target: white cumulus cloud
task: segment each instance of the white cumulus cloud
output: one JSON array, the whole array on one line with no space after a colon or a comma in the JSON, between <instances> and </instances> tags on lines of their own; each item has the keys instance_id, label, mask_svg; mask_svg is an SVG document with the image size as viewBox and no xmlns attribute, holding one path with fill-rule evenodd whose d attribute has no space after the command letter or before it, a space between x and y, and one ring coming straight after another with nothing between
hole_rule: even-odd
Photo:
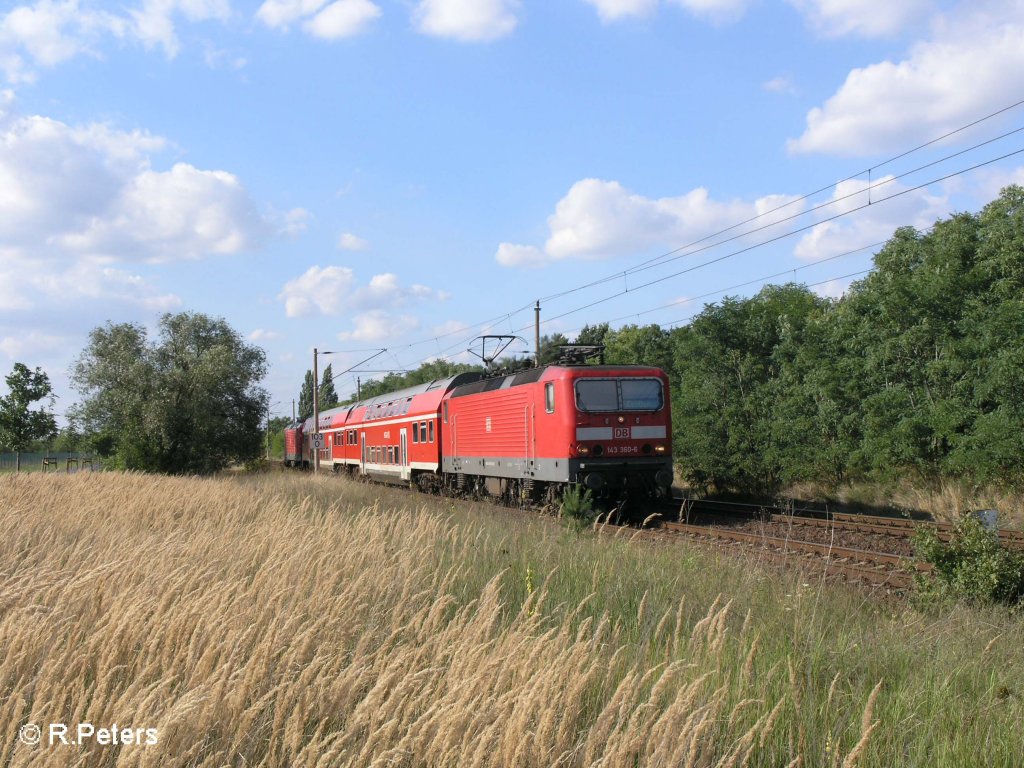
<instances>
[{"instance_id":1,"label":"white cumulus cloud","mask_svg":"<svg viewBox=\"0 0 1024 768\"><path fill-rule=\"evenodd\" d=\"M555 207L555 211L548 219L550 234L543 248L507 243L500 244L495 259L504 266L541 266L546 262L567 259L601 259L639 253L652 248L676 248L751 218L762 216L751 228L765 225L801 211L792 197L774 195L751 201L736 200L720 201L713 199L705 188L698 188L678 197L650 198L629 191L616 181L585 179L575 183ZM773 210L786 205L781 211Z\"/></svg>"},{"instance_id":2,"label":"white cumulus cloud","mask_svg":"<svg viewBox=\"0 0 1024 768\"><path fill-rule=\"evenodd\" d=\"M139 275L87 259L66 263L55 269L53 264L33 257L20 257L14 259L0 255L0 296L0 311L25 311L44 312L51 308L63 308L77 301L102 302L104 306L119 304L155 312L166 312L181 306L182 300L175 294L163 293L147 279Z\"/></svg>"},{"instance_id":3,"label":"white cumulus cloud","mask_svg":"<svg viewBox=\"0 0 1024 768\"><path fill-rule=\"evenodd\" d=\"M743 16L750 0L668 0L668 2L679 6L695 16L700 17L717 24L736 21Z\"/></svg>"},{"instance_id":4,"label":"white cumulus cloud","mask_svg":"<svg viewBox=\"0 0 1024 768\"><path fill-rule=\"evenodd\" d=\"M106 216L92 221L84 230L64 234L58 241L70 249L91 254L143 255L148 261L171 261L183 259L197 259L210 254L230 254L253 248L269 233L266 226L238 178L229 172L200 170L186 163L177 163L167 172L143 171L129 181L110 204Z\"/></svg>"},{"instance_id":5,"label":"white cumulus cloud","mask_svg":"<svg viewBox=\"0 0 1024 768\"><path fill-rule=\"evenodd\" d=\"M256 18L270 28L286 30L293 24L301 21L303 29L312 36L328 40L335 40L354 36L363 33L371 23L382 15L380 7L370 0L336 0L332 3L325 0L265 0L256 12Z\"/></svg>"},{"instance_id":6,"label":"white cumulus cloud","mask_svg":"<svg viewBox=\"0 0 1024 768\"><path fill-rule=\"evenodd\" d=\"M822 218L844 213L849 215L817 225L799 240L795 248L795 256L812 261L844 253L876 243L884 243L900 226L912 226L921 230L927 229L937 220L949 214L950 202L947 195L931 193L926 189L910 191L890 176L874 180L870 198L874 204L868 206L869 197L867 180L857 179L843 181L836 185L830 199L835 204L821 209L817 214Z\"/></svg>"},{"instance_id":7,"label":"white cumulus cloud","mask_svg":"<svg viewBox=\"0 0 1024 768\"><path fill-rule=\"evenodd\" d=\"M31 359L36 359L42 355L48 355L65 351L69 345L78 341L67 337L63 337L35 330L28 330L17 334L0 337L0 352L4 353L10 360L23 361L27 355L31 355Z\"/></svg>"},{"instance_id":8,"label":"white cumulus cloud","mask_svg":"<svg viewBox=\"0 0 1024 768\"><path fill-rule=\"evenodd\" d=\"M359 237L352 233L345 232L340 235L338 239L337 246L340 250L353 251L364 251L369 249L369 243L364 239Z\"/></svg>"},{"instance_id":9,"label":"white cumulus cloud","mask_svg":"<svg viewBox=\"0 0 1024 768\"><path fill-rule=\"evenodd\" d=\"M258 328L248 334L247 339L255 342L266 341L270 341L282 338L281 333L275 331Z\"/></svg>"},{"instance_id":10,"label":"white cumulus cloud","mask_svg":"<svg viewBox=\"0 0 1024 768\"><path fill-rule=\"evenodd\" d=\"M304 24L304 29L314 36L328 40L335 40L354 36L363 33L370 23L381 16L381 9L369 0L335 0Z\"/></svg>"},{"instance_id":11,"label":"white cumulus cloud","mask_svg":"<svg viewBox=\"0 0 1024 768\"><path fill-rule=\"evenodd\" d=\"M900 0L896 2L889 0L787 0L804 15L812 27L825 36L834 37L852 35L864 37L880 37L898 34L923 18L933 9L934 3L930 0Z\"/></svg>"},{"instance_id":12,"label":"white cumulus cloud","mask_svg":"<svg viewBox=\"0 0 1024 768\"><path fill-rule=\"evenodd\" d=\"M369 343L381 343L403 338L408 333L415 330L419 327L419 322L414 316L406 314L396 314L380 309L369 311L354 317L354 330L337 333L337 338L341 341L355 341Z\"/></svg>"},{"instance_id":13,"label":"white cumulus cloud","mask_svg":"<svg viewBox=\"0 0 1024 768\"><path fill-rule=\"evenodd\" d=\"M676 6L699 18L718 24L735 21L743 16L751 0L665 0L666 4ZM659 7L659 0L583 0L588 4L594 6L602 22L609 23L632 17L640 17L652 15Z\"/></svg>"},{"instance_id":14,"label":"white cumulus cloud","mask_svg":"<svg viewBox=\"0 0 1024 768\"><path fill-rule=\"evenodd\" d=\"M0 284L18 288L0 291L0 305L9 309L84 298L122 301L155 309L173 308L181 302L176 296L162 293L145 278L115 266L125 262L162 262L238 252L258 246L275 232L269 221L261 216L238 178L227 171L200 169L182 162L165 171L152 168L152 157L166 148L166 140L141 131L121 131L102 123L76 126L41 116L18 117L10 109L0 112L0 272L5 273Z\"/></svg>"},{"instance_id":15,"label":"white cumulus cloud","mask_svg":"<svg viewBox=\"0 0 1024 768\"><path fill-rule=\"evenodd\" d=\"M541 267L549 261L549 257L539 248L529 245L520 245L509 243L500 243L495 258L500 265L510 267Z\"/></svg>"},{"instance_id":16,"label":"white cumulus cloud","mask_svg":"<svg viewBox=\"0 0 1024 768\"><path fill-rule=\"evenodd\" d=\"M150 167L150 154L165 147L165 140L142 132L124 132L102 125L73 126L41 116L0 120L0 245L23 248L26 254L56 258L83 255L114 260L155 261L200 257L211 253L234 253L256 244L268 230L238 178L225 171L205 171L180 162L167 171L156 171Z\"/></svg>"},{"instance_id":17,"label":"white cumulus cloud","mask_svg":"<svg viewBox=\"0 0 1024 768\"><path fill-rule=\"evenodd\" d=\"M36 77L33 66L53 67L79 55L101 56L101 44L109 39L134 41L148 48L160 48L170 57L177 55L181 46L176 27L179 18L192 23L213 20L227 21L230 16L229 0L142 0L133 4L112 4L112 10L97 10L93 3L76 0L36 0L16 5L0 15L0 68L11 82L31 81Z\"/></svg>"},{"instance_id":18,"label":"white cumulus cloud","mask_svg":"<svg viewBox=\"0 0 1024 768\"><path fill-rule=\"evenodd\" d=\"M284 28L296 21L313 15L325 5L326 0L265 0L256 12L256 17L263 23L272 28Z\"/></svg>"},{"instance_id":19,"label":"white cumulus cloud","mask_svg":"<svg viewBox=\"0 0 1024 768\"><path fill-rule=\"evenodd\" d=\"M1024 166L1019 166L1015 168L1001 169L986 169L978 173L975 178L978 189L977 196L980 200L985 202L993 200L998 197L1002 189L1010 185L1017 185L1024 186Z\"/></svg>"},{"instance_id":20,"label":"white cumulus cloud","mask_svg":"<svg viewBox=\"0 0 1024 768\"><path fill-rule=\"evenodd\" d=\"M766 91L776 93L791 94L795 94L799 91L790 78L783 76L778 76L762 83L762 88Z\"/></svg>"},{"instance_id":21,"label":"white cumulus cloud","mask_svg":"<svg viewBox=\"0 0 1024 768\"><path fill-rule=\"evenodd\" d=\"M318 314L327 315L337 315L348 310L360 310L402 306L416 300L447 300L448 294L417 284L403 288L394 272L374 275L366 285L357 286L352 268L337 266L313 266L300 276L287 282L277 298L285 304L286 314L290 317Z\"/></svg>"},{"instance_id":22,"label":"white cumulus cloud","mask_svg":"<svg viewBox=\"0 0 1024 768\"><path fill-rule=\"evenodd\" d=\"M822 106L813 108L807 115L805 133L788 143L790 151L801 153L817 152L838 155L872 155L896 150L947 132L1009 104L1024 88L1024 5L982 3L936 19L933 37L914 44L905 58L898 61L884 61L850 71L843 85Z\"/></svg>"},{"instance_id":23,"label":"white cumulus cloud","mask_svg":"<svg viewBox=\"0 0 1024 768\"><path fill-rule=\"evenodd\" d=\"M599 18L604 22L610 22L629 17L636 17L649 15L655 11L658 5L658 0L583 0L596 8Z\"/></svg>"},{"instance_id":24,"label":"white cumulus cloud","mask_svg":"<svg viewBox=\"0 0 1024 768\"><path fill-rule=\"evenodd\" d=\"M318 313L328 315L338 314L344 306L344 300L354 282L354 275L352 269L346 267L332 266L325 267L313 266L300 276L287 282L278 297L285 305L286 314L290 317L302 316Z\"/></svg>"},{"instance_id":25,"label":"white cumulus cloud","mask_svg":"<svg viewBox=\"0 0 1024 768\"><path fill-rule=\"evenodd\" d=\"M130 32L147 47L161 47L169 57L173 57L179 52L180 44L176 31L174 17L178 15L193 23L214 19L224 21L230 17L230 6L228 0L144 0L140 7L127 11L132 21Z\"/></svg>"},{"instance_id":26,"label":"white cumulus cloud","mask_svg":"<svg viewBox=\"0 0 1024 768\"><path fill-rule=\"evenodd\" d=\"M519 5L518 0L421 0L413 11L413 22L418 31L428 35L470 42L490 41L508 35L516 28L518 21L515 12Z\"/></svg>"},{"instance_id":27,"label":"white cumulus cloud","mask_svg":"<svg viewBox=\"0 0 1024 768\"><path fill-rule=\"evenodd\" d=\"M846 278L844 279L834 279L821 283L816 284L810 287L815 293L823 298L839 299L848 291L852 283L855 278Z\"/></svg>"}]
</instances>

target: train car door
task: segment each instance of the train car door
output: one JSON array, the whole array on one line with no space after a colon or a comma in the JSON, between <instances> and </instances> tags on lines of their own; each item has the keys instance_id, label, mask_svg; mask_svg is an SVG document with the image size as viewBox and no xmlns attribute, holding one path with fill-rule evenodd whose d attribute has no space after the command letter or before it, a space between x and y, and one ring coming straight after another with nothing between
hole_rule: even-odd
<instances>
[{"instance_id":1,"label":"train car door","mask_svg":"<svg viewBox=\"0 0 1024 768\"><path fill-rule=\"evenodd\" d=\"M400 460L401 476L403 480L409 480L410 474L408 456L407 429L403 427L400 431Z\"/></svg>"},{"instance_id":2,"label":"train car door","mask_svg":"<svg viewBox=\"0 0 1024 768\"><path fill-rule=\"evenodd\" d=\"M524 420L526 469L531 472L534 468L536 459L536 435L535 412L535 405L531 404L524 405Z\"/></svg>"},{"instance_id":3,"label":"train car door","mask_svg":"<svg viewBox=\"0 0 1024 768\"><path fill-rule=\"evenodd\" d=\"M365 431L360 430L360 460L359 465L361 474L365 474L366 470L367 452Z\"/></svg>"}]
</instances>

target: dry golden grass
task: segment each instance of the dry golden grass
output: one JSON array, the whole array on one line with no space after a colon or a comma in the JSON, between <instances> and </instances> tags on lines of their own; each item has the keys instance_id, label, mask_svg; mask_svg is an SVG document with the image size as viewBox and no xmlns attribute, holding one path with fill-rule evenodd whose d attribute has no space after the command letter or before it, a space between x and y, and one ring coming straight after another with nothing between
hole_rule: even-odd
<instances>
[{"instance_id":1,"label":"dry golden grass","mask_svg":"<svg viewBox=\"0 0 1024 768\"><path fill-rule=\"evenodd\" d=\"M716 600L696 624L684 620L683 605L649 617L645 595L635 620L656 627L639 643L627 639L620 619L585 616L585 602L551 613L546 579L528 572L525 601L513 606L503 596L507 571L496 570L481 587L469 576L486 533L435 511L440 503L409 496L436 509L385 510L360 486L326 479L204 480L117 474L0 478L0 649L0 764L7 766L688 766L809 765L803 724L812 714L793 664L764 670L749 614L741 623L726 600ZM19 726L53 722L158 729L155 746L28 746L18 742ZM877 686L868 700L848 702L864 714L860 739L852 712L834 734L846 747L829 764L855 765L871 738Z\"/></svg>"}]
</instances>

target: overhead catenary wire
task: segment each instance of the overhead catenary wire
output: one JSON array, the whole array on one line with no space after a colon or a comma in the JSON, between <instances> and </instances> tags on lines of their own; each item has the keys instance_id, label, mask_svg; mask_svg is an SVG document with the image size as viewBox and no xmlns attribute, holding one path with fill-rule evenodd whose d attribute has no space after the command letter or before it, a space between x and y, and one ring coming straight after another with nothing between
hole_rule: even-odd
<instances>
[{"instance_id":1,"label":"overhead catenary wire","mask_svg":"<svg viewBox=\"0 0 1024 768\"><path fill-rule=\"evenodd\" d=\"M869 194L871 190L1022 131L1024 127L1015 129L879 182L871 183L865 188L806 210L800 213L707 245L703 248L683 254L679 252L763 218L843 183L857 178L868 172L885 166L1021 106L1024 98L930 140L888 158L866 169L796 198L776 207L687 244L641 262L633 267L581 285L546 296L540 300L548 302L612 280L616 280L725 243L741 238L858 195ZM452 357L449 351L462 348L478 331L507 321L512 326L512 318L534 307L532 301L516 309L498 314L488 319L391 348L392 354L431 342L437 344L439 354L424 359L447 359ZM543 320L544 325L579 311L692 271L686 269L643 284L630 286L626 283L626 289L615 294ZM1018 150L907 189L881 199L873 199L869 205L876 205L924 187L1020 153L1024 150ZM759 247L860 210L868 206L863 205L779 237L770 239L751 247ZM441 340L456 336L460 337L455 343L445 348L441 348ZM720 262L720 258L708 261L705 265ZM522 326L519 331L527 330L530 326ZM465 335L468 330L474 335ZM629 317L639 313L630 313Z\"/></svg>"},{"instance_id":2,"label":"overhead catenary wire","mask_svg":"<svg viewBox=\"0 0 1024 768\"><path fill-rule=\"evenodd\" d=\"M776 208L687 245L679 247L629 269L541 299L547 301L566 296L584 289L596 286L658 267L673 261L700 253L816 212L861 195L868 195L868 203L855 210L883 202L890 197L872 201L871 196L872 190L888 185L919 172L1023 131L1024 125L1015 129L899 174L885 178L874 183L870 182L863 188L840 196L798 212L762 225L683 253L678 252L700 244L711 238L737 228L743 224L758 220L780 210L790 204ZM804 200L811 195L805 195L798 199ZM637 288L627 288L623 293ZM821 224L832 219L825 219ZM857 177L849 177L846 181Z\"/></svg>"},{"instance_id":3,"label":"overhead catenary wire","mask_svg":"<svg viewBox=\"0 0 1024 768\"><path fill-rule=\"evenodd\" d=\"M649 268L672 259L667 257L679 258L732 241L786 220L791 217L740 234L734 237L679 256L674 256L681 251L705 242L745 224L752 222L817 195L846 181L853 180L873 169L879 169L994 118L1003 115L1024 105L1024 99L1020 99L1002 108L906 150L866 169L820 187L784 204L710 234L705 237L646 260L627 270L617 271L598 280L544 297L540 301L547 302L614 280L625 278L629 274ZM466 329L457 329L398 346L399 349L410 349L425 343L436 342L440 354L462 346L474 337L464 335ZM531 301L515 309L466 326L471 329L489 328L506 321L511 325L512 317L533 307ZM1010 135L1024 129L1020 128L979 143L943 158L882 182L887 183L974 150L980 146ZM826 205L834 205L849 197L868 193L873 186L869 184L867 188L859 190L849 196L832 201L804 212L809 213ZM449 347L440 349L440 340L461 334L461 338ZM877 204L885 200L871 202Z\"/></svg>"},{"instance_id":4,"label":"overhead catenary wire","mask_svg":"<svg viewBox=\"0 0 1024 768\"><path fill-rule=\"evenodd\" d=\"M797 228L784 233L676 272L615 293L547 318L541 321L542 326L622 296L666 281L767 245L852 214L864 209L910 193L931 185L1000 161L1024 152L1024 147L925 182L894 193L871 203L866 203L834 215ZM446 354L432 359L451 359L454 355ZM516 333L528 330L531 326L526 325L516 329ZM804 267L785 270L778 274L786 274ZM461 342L445 350L446 352L462 346ZM888 181L879 182L874 186L883 186ZM865 190L861 190L856 194L864 194ZM630 313L629 317L638 313Z\"/></svg>"},{"instance_id":5,"label":"overhead catenary wire","mask_svg":"<svg viewBox=\"0 0 1024 768\"><path fill-rule=\"evenodd\" d=\"M840 184L857 178L942 141L1020 106L1024 105L1024 98L953 130L882 161L868 168L821 187L811 192L802 194L792 200L739 222L649 259L627 270L615 272L597 280L543 297L540 301L550 301L636 272L649 265L653 266L682 251L747 224L758 220L836 187ZM934 162L941 162L963 153L1000 139L1024 129L1019 128ZM914 170L920 170L936 163L931 163Z\"/></svg>"},{"instance_id":6,"label":"overhead catenary wire","mask_svg":"<svg viewBox=\"0 0 1024 768\"><path fill-rule=\"evenodd\" d=\"M629 293L652 286L712 264L716 263L784 239L867 208L910 193L931 185L1000 161L1024 152L1024 147L988 160L900 191L872 203L865 203L851 209L759 242L662 277L652 280L630 289ZM588 309L624 295L628 292L623 290L545 319L542 324L549 323L583 310Z\"/></svg>"}]
</instances>

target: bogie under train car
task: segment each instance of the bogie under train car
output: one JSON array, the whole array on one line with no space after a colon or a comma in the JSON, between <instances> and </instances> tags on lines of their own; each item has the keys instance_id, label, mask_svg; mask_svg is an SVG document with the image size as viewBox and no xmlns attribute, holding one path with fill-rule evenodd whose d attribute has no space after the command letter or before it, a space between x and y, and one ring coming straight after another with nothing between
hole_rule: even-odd
<instances>
[{"instance_id":1,"label":"bogie under train car","mask_svg":"<svg viewBox=\"0 0 1024 768\"><path fill-rule=\"evenodd\" d=\"M598 497L667 494L672 482L671 424L668 379L661 369L641 366L575 366L553 365L501 376L484 377L479 374L463 374L327 411L320 415L321 465L391 481L413 484L425 490L440 489L487 494L520 501L554 500L569 484L580 484ZM286 449L286 461L307 466L311 461L312 418L286 431L286 447L302 445L301 458L294 460Z\"/></svg>"}]
</instances>

